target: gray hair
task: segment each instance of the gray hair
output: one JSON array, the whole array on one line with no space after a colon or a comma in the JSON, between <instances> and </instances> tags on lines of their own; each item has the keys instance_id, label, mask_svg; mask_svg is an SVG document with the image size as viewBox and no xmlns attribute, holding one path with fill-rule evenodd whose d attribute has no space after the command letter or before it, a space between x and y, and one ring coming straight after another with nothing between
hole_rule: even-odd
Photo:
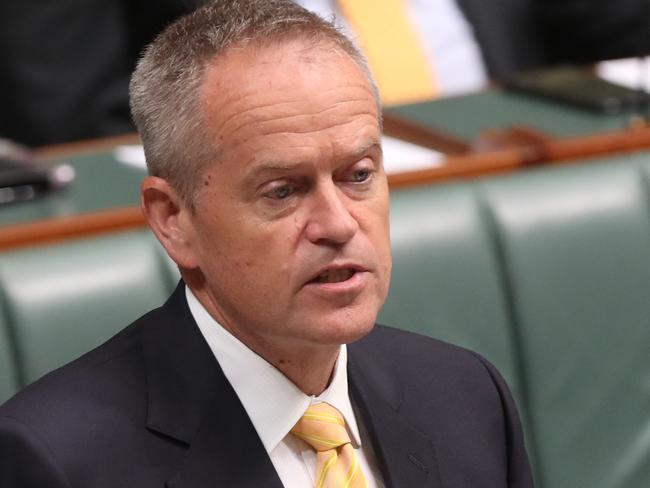
<instances>
[{"instance_id":1,"label":"gray hair","mask_svg":"<svg viewBox=\"0 0 650 488\"><path fill-rule=\"evenodd\" d=\"M367 77L379 107L379 96L365 59L355 45L331 23L288 0L218 0L201 7L171 24L147 47L138 63L130 83L130 98L131 112L144 146L149 173L166 179L176 190L185 203L193 207L198 178L203 168L218 158L218 146L208 137L204 122L204 112L199 105L199 94L207 64L231 47L254 43L258 45L299 39L309 42L333 44L351 57Z\"/></svg>"}]
</instances>

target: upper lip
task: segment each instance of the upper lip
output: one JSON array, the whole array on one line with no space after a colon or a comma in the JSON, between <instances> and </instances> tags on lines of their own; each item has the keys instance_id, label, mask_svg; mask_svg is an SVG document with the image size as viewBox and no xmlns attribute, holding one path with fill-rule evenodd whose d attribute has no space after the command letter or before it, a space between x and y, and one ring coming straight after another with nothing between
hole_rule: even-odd
<instances>
[{"instance_id":1,"label":"upper lip","mask_svg":"<svg viewBox=\"0 0 650 488\"><path fill-rule=\"evenodd\" d=\"M310 277L307 281L308 284L314 281L322 274L328 271L343 270L350 269L356 272L363 272L368 271L368 268L358 263L344 262L346 263L332 263L322 267Z\"/></svg>"}]
</instances>

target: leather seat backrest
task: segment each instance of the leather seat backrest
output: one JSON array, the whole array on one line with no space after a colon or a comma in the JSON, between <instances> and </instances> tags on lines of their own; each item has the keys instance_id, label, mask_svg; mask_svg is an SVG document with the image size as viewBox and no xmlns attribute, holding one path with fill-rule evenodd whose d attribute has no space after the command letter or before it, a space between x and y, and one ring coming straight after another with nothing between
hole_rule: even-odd
<instances>
[{"instance_id":1,"label":"leather seat backrest","mask_svg":"<svg viewBox=\"0 0 650 488\"><path fill-rule=\"evenodd\" d=\"M13 340L7 319L4 301L0 295L0 404L10 397L18 389L18 377L16 369L13 345Z\"/></svg>"},{"instance_id":2,"label":"leather seat backrest","mask_svg":"<svg viewBox=\"0 0 650 488\"><path fill-rule=\"evenodd\" d=\"M556 169L529 172L485 181L482 187L488 207L497 226L522 354L525 383L537 454L537 467L544 486L556 488L615 488L647 486L650 475L650 311L650 222L647 156L638 155L607 162L595 162Z\"/></svg>"},{"instance_id":3,"label":"leather seat backrest","mask_svg":"<svg viewBox=\"0 0 650 488\"><path fill-rule=\"evenodd\" d=\"M139 231L68 242L62 244L32 248L0 254L0 283L13 333L16 358L21 383L26 384L98 345L145 312L162 304L169 294L176 281L149 231Z\"/></svg>"}]
</instances>

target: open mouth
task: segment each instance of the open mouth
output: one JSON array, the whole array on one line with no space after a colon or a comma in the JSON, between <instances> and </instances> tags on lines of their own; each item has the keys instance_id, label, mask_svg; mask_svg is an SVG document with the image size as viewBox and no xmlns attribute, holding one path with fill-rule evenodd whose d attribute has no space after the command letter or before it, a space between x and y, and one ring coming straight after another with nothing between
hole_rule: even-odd
<instances>
[{"instance_id":1,"label":"open mouth","mask_svg":"<svg viewBox=\"0 0 650 488\"><path fill-rule=\"evenodd\" d=\"M311 283L337 283L346 281L350 279L357 271L353 269L349 268L344 268L342 269L328 269L324 271L315 278Z\"/></svg>"}]
</instances>

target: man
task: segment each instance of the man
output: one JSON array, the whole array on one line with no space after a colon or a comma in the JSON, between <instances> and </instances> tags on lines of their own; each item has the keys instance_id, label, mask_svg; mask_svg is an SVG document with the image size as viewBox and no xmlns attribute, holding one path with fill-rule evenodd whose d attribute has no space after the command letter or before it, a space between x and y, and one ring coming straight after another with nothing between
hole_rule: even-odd
<instances>
[{"instance_id":1,"label":"man","mask_svg":"<svg viewBox=\"0 0 650 488\"><path fill-rule=\"evenodd\" d=\"M142 207L152 229L180 270L183 280L164 307L150 312L103 346L32 385L0 409L0 487L295 487L318 486L422 487L528 487L532 485L518 417L507 387L492 366L475 354L430 339L372 324L387 293L390 271L387 183L381 160L379 101L362 57L334 27L287 0L222 1L200 9L169 27L145 52L131 83L132 109L143 140L151 174L142 184Z\"/></svg>"}]
</instances>

